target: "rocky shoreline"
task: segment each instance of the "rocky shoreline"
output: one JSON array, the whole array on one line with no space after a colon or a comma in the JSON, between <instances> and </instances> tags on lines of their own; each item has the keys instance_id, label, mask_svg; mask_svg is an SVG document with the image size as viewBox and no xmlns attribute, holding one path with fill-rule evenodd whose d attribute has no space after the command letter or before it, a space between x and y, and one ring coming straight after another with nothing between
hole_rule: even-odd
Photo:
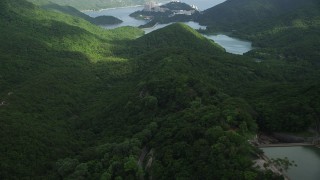
<instances>
[{"instance_id":1,"label":"rocky shoreline","mask_svg":"<svg viewBox=\"0 0 320 180\"><path fill-rule=\"evenodd\" d=\"M280 133L276 132L267 134L268 133L262 133L260 132L255 138L252 142L253 144L258 146L260 145L275 144L294 143L301 143L312 144L316 146L319 146L320 144L320 138L318 135L314 136L307 137L303 137L295 135L293 135L285 133Z\"/></svg>"},{"instance_id":2,"label":"rocky shoreline","mask_svg":"<svg viewBox=\"0 0 320 180\"><path fill-rule=\"evenodd\" d=\"M259 132L255 137L255 138L249 141L253 146L255 146L259 148L264 147L271 147L298 146L315 146L320 148L320 139L318 133L315 133L315 136L311 137L302 137L285 133L267 133ZM286 173L281 170L281 168L274 164L267 156L262 153L263 154L257 154L257 159L253 160L254 164L254 166L258 168L262 171L264 171L271 170L272 172L281 176L286 180L287 180L291 179L286 175Z\"/></svg>"}]
</instances>

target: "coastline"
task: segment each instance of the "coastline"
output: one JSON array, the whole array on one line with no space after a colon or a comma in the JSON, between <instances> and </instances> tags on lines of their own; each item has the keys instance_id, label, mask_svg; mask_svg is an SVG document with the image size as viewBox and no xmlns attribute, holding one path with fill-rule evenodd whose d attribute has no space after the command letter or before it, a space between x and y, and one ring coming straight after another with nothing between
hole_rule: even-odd
<instances>
[{"instance_id":1,"label":"coastline","mask_svg":"<svg viewBox=\"0 0 320 180\"><path fill-rule=\"evenodd\" d=\"M152 26L150 27L146 27L140 29L144 30L153 29L158 25L160 24L158 22L156 23Z\"/></svg>"},{"instance_id":2,"label":"coastline","mask_svg":"<svg viewBox=\"0 0 320 180\"><path fill-rule=\"evenodd\" d=\"M297 134L283 133L266 133L260 132L252 139L248 142L253 146L263 151L263 153L257 153L257 159L253 159L254 166L259 168L261 171L270 170L276 174L282 175L284 178L289 180L290 178L287 170L283 171L282 167L277 165L272 162L272 156L267 156L262 149L266 149L273 148L277 147L278 148L298 147L299 150L301 146L313 148L320 148L320 140L318 135L314 135L306 136L302 137ZM288 157L295 161L297 160L290 156L288 154ZM283 156L286 157L286 152Z\"/></svg>"},{"instance_id":3,"label":"coastline","mask_svg":"<svg viewBox=\"0 0 320 180\"><path fill-rule=\"evenodd\" d=\"M100 11L98 12L106 10L118 9L131 8L138 7L142 7L145 5L141 5L142 4L138 5L132 5L126 6L112 7L108 8L94 9L90 9L80 10L81 12L85 12ZM159 4L167 3L171 1L165 0L167 1L162 1L160 0Z\"/></svg>"},{"instance_id":4,"label":"coastline","mask_svg":"<svg viewBox=\"0 0 320 180\"><path fill-rule=\"evenodd\" d=\"M262 155L258 155L259 158L255 160L254 161L254 166L258 168L263 171L270 170L274 173L278 175L283 176L284 180L290 180L289 176L284 172L282 171L280 167L279 167L273 163L272 163L270 158L263 154Z\"/></svg>"},{"instance_id":5,"label":"coastline","mask_svg":"<svg viewBox=\"0 0 320 180\"><path fill-rule=\"evenodd\" d=\"M145 5L132 5L130 6L123 6L117 7L107 8L97 9L93 9L81 10L81 12L91 12L96 11L100 12L106 10L122 9L127 8L142 7Z\"/></svg>"},{"instance_id":6,"label":"coastline","mask_svg":"<svg viewBox=\"0 0 320 180\"><path fill-rule=\"evenodd\" d=\"M267 146L268 145L277 145L277 144L281 145L288 144L288 145L293 144L306 144L310 145L311 144L314 146L319 146L320 144L320 137L317 135L313 135L302 137L304 136L295 135L287 133L282 133L276 132L265 134L267 133L260 132L255 138L253 141L255 142L255 145Z\"/></svg>"}]
</instances>

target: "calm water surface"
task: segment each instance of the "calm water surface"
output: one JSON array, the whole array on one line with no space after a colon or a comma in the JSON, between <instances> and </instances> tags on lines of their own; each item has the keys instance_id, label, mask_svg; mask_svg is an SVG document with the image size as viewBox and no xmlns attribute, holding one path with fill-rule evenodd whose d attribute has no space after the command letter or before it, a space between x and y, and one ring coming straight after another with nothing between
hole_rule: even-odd
<instances>
[{"instance_id":1,"label":"calm water surface","mask_svg":"<svg viewBox=\"0 0 320 180\"><path fill-rule=\"evenodd\" d=\"M141 20L137 20L128 16L134 12L143 9L143 6L137 6L133 7L114 8L97 11L85 11L86 14L92 17L95 17L105 15L110 15L120 19L124 22L116 25L101 26L107 29L112 29L123 26L132 26L137 27L147 23L147 21ZM218 34L220 35L211 35L206 37L213 40L220 45L225 48L227 52L235 54L242 54L251 50L252 50L251 42L244 41L226 36L227 35ZM212 7L225 1L226 0L180 0L183 2L196 5L201 10L203 10ZM143 29L146 34L169 25L170 24L159 24L151 28ZM186 22L184 23L195 29L204 29L207 27L202 26L195 22Z\"/></svg>"},{"instance_id":2,"label":"calm water surface","mask_svg":"<svg viewBox=\"0 0 320 180\"><path fill-rule=\"evenodd\" d=\"M291 167L288 171L287 173L291 180L320 180L320 149L315 147L306 147L298 146L296 147L275 147L261 148L269 158L281 158L288 157L290 161L291 160L295 161L295 163L299 166L295 167Z\"/></svg>"},{"instance_id":3,"label":"calm water surface","mask_svg":"<svg viewBox=\"0 0 320 180\"><path fill-rule=\"evenodd\" d=\"M137 27L141 25L143 25L147 23L147 21L141 20L137 20L129 16L132 13L136 11L144 9L143 8L143 6L137 6L133 7L115 8L101 10L99 11L85 11L84 13L92 17L95 17L104 15L108 15L116 17L122 20L124 22L116 25L113 25L101 26L107 29L113 29L118 27L127 26L132 26Z\"/></svg>"},{"instance_id":4,"label":"calm water surface","mask_svg":"<svg viewBox=\"0 0 320 180\"><path fill-rule=\"evenodd\" d=\"M213 40L218 44L219 44L225 48L227 52L235 54L240 54L240 55L251 50L252 50L252 44L251 42L238 39L230 37L225 35L220 34L218 35L204 35L208 38Z\"/></svg>"}]
</instances>

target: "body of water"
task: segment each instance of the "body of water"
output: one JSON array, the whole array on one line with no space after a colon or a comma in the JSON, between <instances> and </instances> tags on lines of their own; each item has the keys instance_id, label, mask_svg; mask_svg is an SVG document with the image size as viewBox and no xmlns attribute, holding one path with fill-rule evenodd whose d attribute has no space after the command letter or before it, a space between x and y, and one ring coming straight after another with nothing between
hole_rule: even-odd
<instances>
[{"instance_id":1,"label":"body of water","mask_svg":"<svg viewBox=\"0 0 320 180\"><path fill-rule=\"evenodd\" d=\"M227 52L234 54L239 54L241 55L251 50L252 50L252 44L251 42L242 40L235 38L230 37L226 35L220 34L216 35L204 35L208 38L213 40L218 44L225 48Z\"/></svg>"},{"instance_id":2,"label":"body of water","mask_svg":"<svg viewBox=\"0 0 320 180\"><path fill-rule=\"evenodd\" d=\"M138 27L138 26L146 24L148 21L142 20L137 20L129 16L132 13L136 11L144 9L143 8L143 6L134 6L136 7L131 7L115 8L107 9L96 11L88 11L82 12L92 17L107 15L116 17L122 20L124 22L119 24L113 25L101 26L107 29L113 29L119 27L125 26L129 26Z\"/></svg>"},{"instance_id":3,"label":"body of water","mask_svg":"<svg viewBox=\"0 0 320 180\"><path fill-rule=\"evenodd\" d=\"M102 16L103 15L108 15L116 17L122 20L124 22L116 25L111 25L101 26L107 29L112 29L124 26L132 26L137 27L143 25L148 22L144 20L137 20L129 16L133 12L143 9L143 6L136 6L134 7L130 7L116 8L106 9L98 11L85 11L86 14L92 17ZM226 36L227 35L218 34L220 35L211 35L206 37L213 40L220 45L225 48L227 52L235 54L242 54L251 50L252 49L251 42L244 41ZM182 0L180 1L192 5L196 5L201 10L209 8L221 3L226 0ZM146 34L169 25L170 24L158 24L152 28L148 28L144 29ZM195 22L186 22L184 23L195 29L204 29L207 27L202 26Z\"/></svg>"},{"instance_id":4,"label":"body of water","mask_svg":"<svg viewBox=\"0 0 320 180\"><path fill-rule=\"evenodd\" d=\"M292 167L288 170L287 174L291 180L319 180L320 178L320 170L319 172L320 164L320 149L315 147L299 146L296 147L275 147L261 148L269 158L281 158L288 157L289 161L294 160L297 165L297 167Z\"/></svg>"}]
</instances>

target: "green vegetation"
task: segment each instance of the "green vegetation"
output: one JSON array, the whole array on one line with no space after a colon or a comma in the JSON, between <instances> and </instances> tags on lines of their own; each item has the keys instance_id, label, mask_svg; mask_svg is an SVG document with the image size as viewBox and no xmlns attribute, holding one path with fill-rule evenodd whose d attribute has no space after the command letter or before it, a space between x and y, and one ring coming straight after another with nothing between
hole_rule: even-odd
<instances>
[{"instance_id":1,"label":"green vegetation","mask_svg":"<svg viewBox=\"0 0 320 180\"><path fill-rule=\"evenodd\" d=\"M174 24L146 35L139 28L125 27L109 30L104 30L80 18L42 9L23 0L1 0L0 6L0 33L0 144L0 179L172 179L282 179L269 172L262 172L252 166L258 150L246 141L253 136L259 128L268 131L282 130L299 131L319 124L320 105L319 94L319 70L314 62L307 59L293 60L266 59L258 63L253 55L240 56L227 53L219 46L184 24Z\"/></svg>"},{"instance_id":2,"label":"green vegetation","mask_svg":"<svg viewBox=\"0 0 320 180\"><path fill-rule=\"evenodd\" d=\"M214 55L221 54L226 51L222 47L198 33L190 27L182 23L178 23L170 25L169 24L169 28L165 28L146 35L138 39L132 43L135 53L139 54L143 52L149 52L161 48L175 48L177 47L191 50L199 52L203 52L209 54L216 54Z\"/></svg>"},{"instance_id":3,"label":"green vegetation","mask_svg":"<svg viewBox=\"0 0 320 180\"><path fill-rule=\"evenodd\" d=\"M200 16L198 20L201 24L209 25L209 28L214 30L230 31L234 30L238 31L242 26L253 25L260 21L267 19L274 18L288 13L296 10L304 6L313 5L317 0L307 0L303 1L297 0L229 0L218 5L208 9L203 12ZM266 26L262 26L261 29L262 29Z\"/></svg>"},{"instance_id":4,"label":"green vegetation","mask_svg":"<svg viewBox=\"0 0 320 180\"><path fill-rule=\"evenodd\" d=\"M246 29L251 29L252 35L245 35L254 41L257 46L262 47L250 53L256 57L267 58L276 58L285 59L288 61L293 61L306 60L318 64L320 50L318 44L320 37L320 10L319 12L320 4L316 4L311 6L303 6L298 10L278 17L263 21L261 23L265 24L265 28L252 28L252 26L245 27L239 34L241 36Z\"/></svg>"},{"instance_id":5,"label":"green vegetation","mask_svg":"<svg viewBox=\"0 0 320 180\"><path fill-rule=\"evenodd\" d=\"M93 24L102 25L109 25L122 23L123 21L115 17L111 16L97 16L99 17L95 17L93 21L95 23Z\"/></svg>"},{"instance_id":6,"label":"green vegetation","mask_svg":"<svg viewBox=\"0 0 320 180\"><path fill-rule=\"evenodd\" d=\"M290 160L286 157L282 159L281 158L271 159L271 163L278 167L280 167L280 169L279 170L283 172L284 171L289 171L287 170L291 167L297 166L294 161L288 161Z\"/></svg>"},{"instance_id":7,"label":"green vegetation","mask_svg":"<svg viewBox=\"0 0 320 180\"><path fill-rule=\"evenodd\" d=\"M320 50L318 45L320 34L320 6L319 2L314 0L300 1L297 0L293 1L282 0L276 1L256 0L242 1L230 0L210 9L206 10L198 19L199 22L208 26L207 32L215 32L220 31L229 32L231 35L245 39L251 40L256 49L247 53L246 55L256 59L265 68L277 75L269 78L274 79L272 83L265 82L261 82L257 84L250 85L250 88L240 89L239 94L243 94L245 99L253 103L254 109L259 113L258 123L261 129L268 131L300 131L311 126L319 131L319 103L319 73L318 69L319 65ZM263 76L264 78L268 76L259 70L259 74Z\"/></svg>"},{"instance_id":8,"label":"green vegetation","mask_svg":"<svg viewBox=\"0 0 320 180\"><path fill-rule=\"evenodd\" d=\"M291 1L287 0L229 0L205 11L197 20L202 24L208 25L208 32L214 32L219 31L232 33L232 35L253 41L255 47L259 47L254 51L250 52L251 56L261 59L284 59L288 61L299 60L318 61L319 54L320 50L318 44L320 36L319 30L320 26L320 5L318 1L314 0L308 0L304 1L296 0Z\"/></svg>"},{"instance_id":9,"label":"green vegetation","mask_svg":"<svg viewBox=\"0 0 320 180\"><path fill-rule=\"evenodd\" d=\"M94 143L92 134L79 119L88 119L83 115L79 115L86 111L90 111L86 103L93 100L90 96L94 96L97 91L98 86L103 87L105 79L96 79L100 73L113 74L105 77L115 82L117 77L131 69L126 69L125 62L121 58L113 57L112 49L122 44L114 42L124 40L133 39L142 34L140 30L129 28L124 28L112 31L106 31L78 18L64 15L60 13L46 12L24 1L19 0L1 1L0 21L1 31L0 57L1 61L0 80L0 101L4 103L0 107L1 141L0 173L1 179L42 178L49 176L56 177L53 169L58 159L77 154L88 146L87 142ZM94 66L99 62L108 62L113 65L104 64L100 66ZM111 72L107 70L112 66L117 70Z\"/></svg>"},{"instance_id":10,"label":"green vegetation","mask_svg":"<svg viewBox=\"0 0 320 180\"><path fill-rule=\"evenodd\" d=\"M119 19L112 16L100 16L93 18L89 16L70 6L61 6L57 4L51 3L47 3L49 4L42 5L41 7L47 10L51 10L53 11L60 12L84 19L94 24L99 25L109 25L122 23L123 21Z\"/></svg>"}]
</instances>

